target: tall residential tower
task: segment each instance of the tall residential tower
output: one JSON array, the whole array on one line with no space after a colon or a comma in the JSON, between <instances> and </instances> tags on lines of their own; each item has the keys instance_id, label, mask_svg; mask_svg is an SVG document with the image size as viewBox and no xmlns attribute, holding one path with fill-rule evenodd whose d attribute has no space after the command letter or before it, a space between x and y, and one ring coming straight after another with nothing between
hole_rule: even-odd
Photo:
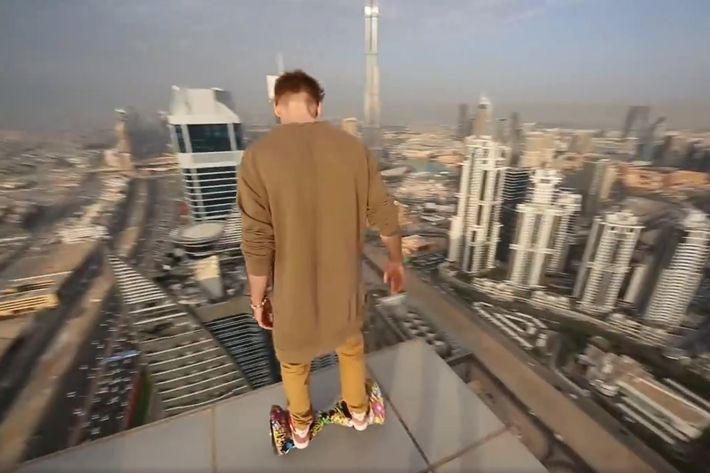
<instances>
[{"instance_id":1,"label":"tall residential tower","mask_svg":"<svg viewBox=\"0 0 710 473\"><path fill-rule=\"evenodd\" d=\"M232 212L236 198L236 174L245 147L240 119L234 110L230 94L222 89L195 89L173 86L171 99L169 120L171 136L183 178L184 196L190 208L191 216L194 221L215 220L224 220Z\"/></svg>"},{"instance_id":2,"label":"tall residential tower","mask_svg":"<svg viewBox=\"0 0 710 473\"><path fill-rule=\"evenodd\" d=\"M531 194L528 201L517 206L517 220L515 240L511 246L511 255L509 267L509 280L514 286L529 288L541 287L544 275L550 266L556 251L561 252L566 249L571 215L575 212L575 206L567 204L567 200L574 202L574 195L560 192L559 185L562 179L558 172L552 169L537 169L531 177Z\"/></svg>"},{"instance_id":3,"label":"tall residential tower","mask_svg":"<svg viewBox=\"0 0 710 473\"><path fill-rule=\"evenodd\" d=\"M466 145L468 157L463 166L458 197L458 211L451 224L448 260L462 271L473 274L477 274L495 268L495 258L499 237L500 225L499 221L501 208L503 184L509 152L509 148L499 145L488 137L479 138L472 136L466 139Z\"/></svg>"},{"instance_id":4,"label":"tall residential tower","mask_svg":"<svg viewBox=\"0 0 710 473\"><path fill-rule=\"evenodd\" d=\"M513 241L516 226L517 216L517 206L526 200L530 182L531 170L527 168L509 167L506 171L504 181L502 195L502 202L500 218L501 227L497 252L497 259L502 262L507 262L509 258L510 245ZM511 157L513 151L511 146Z\"/></svg>"},{"instance_id":5,"label":"tall residential tower","mask_svg":"<svg viewBox=\"0 0 710 473\"><path fill-rule=\"evenodd\" d=\"M637 217L633 213L626 211L619 211L596 217L585 250L574 289L573 295L580 299L580 308L591 313L605 313L610 311L614 308L622 285L630 268L630 261L640 233L642 228Z\"/></svg>"},{"instance_id":6,"label":"tall residential tower","mask_svg":"<svg viewBox=\"0 0 710 473\"><path fill-rule=\"evenodd\" d=\"M676 247L671 260L662 263L659 281L653 291L645 316L648 321L676 328L682 321L703 277L703 272L710 250L710 223L705 213L692 210L683 222L684 230L681 240Z\"/></svg>"}]
</instances>

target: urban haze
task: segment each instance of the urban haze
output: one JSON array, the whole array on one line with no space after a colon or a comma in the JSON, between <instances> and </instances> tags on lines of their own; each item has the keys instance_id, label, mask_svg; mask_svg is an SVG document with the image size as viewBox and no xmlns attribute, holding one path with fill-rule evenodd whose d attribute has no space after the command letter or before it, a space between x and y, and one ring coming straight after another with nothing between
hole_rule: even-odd
<instances>
[{"instance_id":1,"label":"urban haze","mask_svg":"<svg viewBox=\"0 0 710 473\"><path fill-rule=\"evenodd\" d=\"M0 471L74 471L465 471L710 473L710 88L708 1L613 0L125 0L0 0ZM284 418L281 373L270 335L255 322L245 260L247 226L236 202L243 152L279 125L273 113L273 82L280 74L298 67L315 76L326 89L323 122L344 140L360 139L379 163L379 176L397 207L406 275L405 293L390 294L382 278L388 258L376 230L370 227L363 238L362 277L367 294L363 330L372 407L380 389L386 401L384 425L380 410L365 432L356 431L348 410L328 410L338 398L335 352L313 359L313 401L322 430L306 450L285 455L295 446Z\"/></svg>"}]
</instances>

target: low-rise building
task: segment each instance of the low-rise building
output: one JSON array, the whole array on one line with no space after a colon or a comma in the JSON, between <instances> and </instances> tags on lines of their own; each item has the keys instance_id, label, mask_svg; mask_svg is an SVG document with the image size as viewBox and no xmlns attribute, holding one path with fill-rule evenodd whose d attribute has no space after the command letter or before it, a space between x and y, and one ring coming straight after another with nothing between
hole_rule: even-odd
<instances>
[{"instance_id":1,"label":"low-rise building","mask_svg":"<svg viewBox=\"0 0 710 473\"><path fill-rule=\"evenodd\" d=\"M615 399L616 406L629 418L647 428L668 443L679 441L686 442L700 437L705 429L710 427L710 405L686 388L671 380L659 381L640 363L633 358L604 351L591 344L577 360L586 367L585 377L601 394Z\"/></svg>"},{"instance_id":2,"label":"low-rise building","mask_svg":"<svg viewBox=\"0 0 710 473\"><path fill-rule=\"evenodd\" d=\"M688 187L693 187L706 186L710 181L707 173L692 171L680 170L672 168L664 168L636 165L632 164L620 165L621 177L622 183L628 188L633 191L642 192L658 192L664 190L674 189Z\"/></svg>"},{"instance_id":3,"label":"low-rise building","mask_svg":"<svg viewBox=\"0 0 710 473\"><path fill-rule=\"evenodd\" d=\"M0 319L34 312L40 310L52 309L58 306L65 294L75 289L74 285L86 275L92 268L92 262L96 262L101 256L101 249L95 240L86 242L56 245L46 253L27 257L20 260L10 270L12 275L0 290Z\"/></svg>"}]
</instances>

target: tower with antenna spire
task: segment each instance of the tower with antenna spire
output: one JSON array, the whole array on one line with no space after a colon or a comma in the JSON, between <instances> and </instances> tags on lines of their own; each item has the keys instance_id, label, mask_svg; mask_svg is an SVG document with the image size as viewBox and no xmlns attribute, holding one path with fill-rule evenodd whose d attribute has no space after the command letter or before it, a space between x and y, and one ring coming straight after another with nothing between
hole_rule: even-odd
<instances>
[{"instance_id":1,"label":"tower with antenna spire","mask_svg":"<svg viewBox=\"0 0 710 473\"><path fill-rule=\"evenodd\" d=\"M379 9L377 0L368 0L365 9L365 42L366 76L364 100L364 113L363 136L365 143L378 158L381 154L382 148L381 138L380 121L379 80L378 53L378 25Z\"/></svg>"},{"instance_id":2,"label":"tower with antenna spire","mask_svg":"<svg viewBox=\"0 0 710 473\"><path fill-rule=\"evenodd\" d=\"M274 99L275 95L275 87L276 81L280 75L284 74L284 66L283 55L280 51L276 57L277 73L276 75L270 74L266 76L268 101L269 100L269 105L273 104ZM274 118L278 125L278 118L274 117Z\"/></svg>"},{"instance_id":3,"label":"tower with antenna spire","mask_svg":"<svg viewBox=\"0 0 710 473\"><path fill-rule=\"evenodd\" d=\"M476 137L488 136L492 135L490 127L490 123L492 115L492 105L489 99L485 95L481 95L479 101L474 118L472 135Z\"/></svg>"}]
</instances>

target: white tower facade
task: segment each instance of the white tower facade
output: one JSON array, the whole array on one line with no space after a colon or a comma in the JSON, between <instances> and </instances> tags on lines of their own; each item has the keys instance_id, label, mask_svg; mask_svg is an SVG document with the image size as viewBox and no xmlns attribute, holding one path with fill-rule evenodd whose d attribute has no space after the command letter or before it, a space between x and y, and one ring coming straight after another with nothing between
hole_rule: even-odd
<instances>
[{"instance_id":1,"label":"white tower facade","mask_svg":"<svg viewBox=\"0 0 710 473\"><path fill-rule=\"evenodd\" d=\"M574 195L559 192L559 185L562 178L555 169L537 169L531 177L531 193L528 201L517 206L517 225L515 238L510 247L511 251L509 281L514 285L526 288L536 288L542 286L543 277L548 269L556 251L562 251L565 245L570 218L575 209L568 201L574 201Z\"/></svg>"},{"instance_id":2,"label":"white tower facade","mask_svg":"<svg viewBox=\"0 0 710 473\"><path fill-rule=\"evenodd\" d=\"M703 270L710 252L710 224L706 214L698 211L692 211L687 217L684 222L685 233L682 242L678 245L669 265L662 269L659 280L652 294L648 309L645 315L646 319L650 322L664 325L670 328L677 327L682 321L703 277Z\"/></svg>"},{"instance_id":3,"label":"white tower facade","mask_svg":"<svg viewBox=\"0 0 710 473\"><path fill-rule=\"evenodd\" d=\"M378 30L379 8L377 0L369 0L365 8L365 45L366 75L364 105L364 120L363 133L365 143L376 156L380 156L382 147L380 125L379 71L378 58Z\"/></svg>"},{"instance_id":4,"label":"white tower facade","mask_svg":"<svg viewBox=\"0 0 710 473\"><path fill-rule=\"evenodd\" d=\"M590 234L574 289L573 295L580 299L580 308L586 312L602 314L611 311L615 305L623 282L630 268L631 258L642 228L637 217L633 213L626 211L620 211L596 217Z\"/></svg>"},{"instance_id":5,"label":"white tower facade","mask_svg":"<svg viewBox=\"0 0 710 473\"><path fill-rule=\"evenodd\" d=\"M472 134L477 137L488 136L492 135L491 125L492 109L492 104L490 100L484 96L481 96L475 112L473 124Z\"/></svg>"},{"instance_id":6,"label":"white tower facade","mask_svg":"<svg viewBox=\"0 0 710 473\"><path fill-rule=\"evenodd\" d=\"M577 216L581 210L582 206L582 197L581 195L563 191L558 195L557 204L560 209L559 222L555 230L552 255L547 266L547 272L552 273L560 273L564 272L565 266L567 260L572 239Z\"/></svg>"},{"instance_id":7,"label":"white tower facade","mask_svg":"<svg viewBox=\"0 0 710 473\"><path fill-rule=\"evenodd\" d=\"M230 94L222 89L195 89L173 86L168 120L174 149L177 155L179 166L182 172L185 198L190 208L193 221L223 220L230 214L235 204L237 188L236 174L245 146L240 118L234 110Z\"/></svg>"},{"instance_id":8,"label":"white tower facade","mask_svg":"<svg viewBox=\"0 0 710 473\"><path fill-rule=\"evenodd\" d=\"M499 220L502 200L502 193L507 161L510 150L486 137L479 138L471 136L466 139L468 157L463 166L458 197L458 211L451 224L448 260L464 272L475 274L495 268L496 248L499 240L500 224Z\"/></svg>"}]
</instances>

